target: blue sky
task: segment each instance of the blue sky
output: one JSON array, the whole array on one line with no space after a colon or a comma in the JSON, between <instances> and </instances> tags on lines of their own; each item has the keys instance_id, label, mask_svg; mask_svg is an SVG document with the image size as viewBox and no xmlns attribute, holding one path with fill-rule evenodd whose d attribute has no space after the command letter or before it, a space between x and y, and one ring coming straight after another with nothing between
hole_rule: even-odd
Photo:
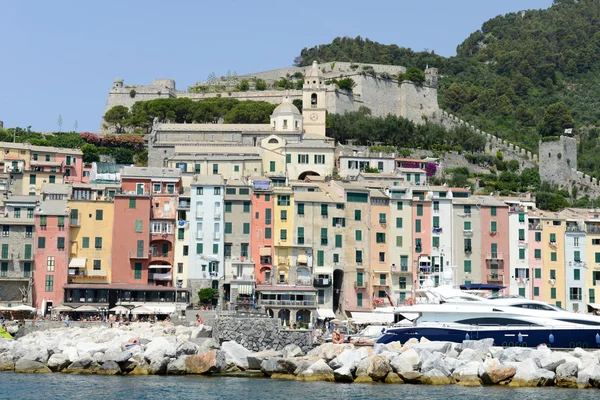
<instances>
[{"instance_id":1,"label":"blue sky","mask_svg":"<svg viewBox=\"0 0 600 400\"><path fill-rule=\"evenodd\" d=\"M6 127L31 125L36 131L56 131L58 116L62 115L64 131L73 129L76 119L80 131L97 132L112 80L118 76L128 84L149 84L153 78L171 78L176 80L178 89L183 89L197 81L206 79L210 72L223 76L229 71L241 74L291 65L302 48L327 43L337 36L360 36L386 44L394 44L419 50L428 49L445 56L455 55L456 46L485 21L497 15L520 10L548 8L552 0L431 0L427 1L381 0L372 3L352 0L338 1L182 1L137 0L123 1L39 0L4 2L1 8L0 45L2 56L0 71L0 118Z\"/></svg>"}]
</instances>

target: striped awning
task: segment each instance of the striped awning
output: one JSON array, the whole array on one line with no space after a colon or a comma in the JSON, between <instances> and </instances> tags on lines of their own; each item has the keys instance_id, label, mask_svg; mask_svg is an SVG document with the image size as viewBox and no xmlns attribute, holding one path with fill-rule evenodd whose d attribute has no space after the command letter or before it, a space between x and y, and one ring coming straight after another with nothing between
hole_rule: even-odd
<instances>
[{"instance_id":1,"label":"striped awning","mask_svg":"<svg viewBox=\"0 0 600 400\"><path fill-rule=\"evenodd\" d=\"M85 268L86 264L86 258L72 258L69 263L69 268Z\"/></svg>"},{"instance_id":2,"label":"striped awning","mask_svg":"<svg viewBox=\"0 0 600 400\"><path fill-rule=\"evenodd\" d=\"M297 262L303 264L307 264L307 255L298 255Z\"/></svg>"},{"instance_id":3,"label":"striped awning","mask_svg":"<svg viewBox=\"0 0 600 400\"><path fill-rule=\"evenodd\" d=\"M243 295L250 295L252 294L253 284L249 283L242 283L238 284L238 294Z\"/></svg>"},{"instance_id":4,"label":"striped awning","mask_svg":"<svg viewBox=\"0 0 600 400\"><path fill-rule=\"evenodd\" d=\"M260 250L260 256L270 256L271 254L271 247L261 247Z\"/></svg>"}]
</instances>

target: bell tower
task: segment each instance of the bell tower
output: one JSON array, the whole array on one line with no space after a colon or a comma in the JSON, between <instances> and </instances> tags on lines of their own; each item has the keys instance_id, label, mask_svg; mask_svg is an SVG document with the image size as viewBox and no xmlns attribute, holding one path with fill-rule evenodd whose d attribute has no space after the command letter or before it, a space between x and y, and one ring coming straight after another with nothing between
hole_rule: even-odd
<instances>
[{"instance_id":1,"label":"bell tower","mask_svg":"<svg viewBox=\"0 0 600 400\"><path fill-rule=\"evenodd\" d=\"M303 108L302 112L304 129L307 134L325 136L325 132L326 125L325 121L326 115L326 88L323 77L316 61L313 61L312 66L307 69L305 73L303 89Z\"/></svg>"}]
</instances>

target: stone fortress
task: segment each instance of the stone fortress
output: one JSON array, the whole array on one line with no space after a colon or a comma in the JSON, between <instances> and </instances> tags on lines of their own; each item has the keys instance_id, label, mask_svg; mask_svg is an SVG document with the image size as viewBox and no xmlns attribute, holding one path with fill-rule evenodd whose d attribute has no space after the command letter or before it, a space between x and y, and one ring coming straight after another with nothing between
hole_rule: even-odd
<instances>
[{"instance_id":1,"label":"stone fortress","mask_svg":"<svg viewBox=\"0 0 600 400\"><path fill-rule=\"evenodd\" d=\"M425 68L425 82L419 85L409 81L398 82L397 74L406 72L406 68L401 66L343 62L318 63L314 62L312 67L290 67L248 74L216 78L211 81L198 82L187 91L177 90L173 79L154 79L151 85L125 85L122 79L116 78L109 93L104 113L115 106L122 105L129 108L137 101L151 100L161 98L188 98L195 100L225 96L241 100L264 101L280 105L285 94L286 101L300 100L305 101L302 89L282 91L275 88L275 82L281 79L303 79L307 71L317 68L325 84L323 88L325 111L329 113L342 113L359 110L361 106L368 107L374 116L397 115L418 123L430 121L448 128L464 126L484 136L487 140L486 153L494 154L498 151L503 152L505 160L519 160L521 169L538 166L542 180L554 183L569 190L579 187L578 195L600 196L600 188L596 179L577 170L576 139L570 136L562 136L555 141L547 142L540 141L538 155L486 132L439 108L437 99L438 79L438 70L434 68ZM355 81L355 87L351 90L340 90L331 80L349 77ZM167 124L160 124L152 129L154 137L162 130L175 129ZM237 91L236 86L243 80L247 80L251 86L249 91ZM267 90L255 90L256 79L265 80ZM111 132L102 119L99 132L100 136ZM163 153L160 160L150 160L153 165L166 165ZM304 128L310 130L311 119L304 119ZM196 124L189 124L190 130L197 131ZM167 156L173 156L172 152L166 151Z\"/></svg>"}]
</instances>

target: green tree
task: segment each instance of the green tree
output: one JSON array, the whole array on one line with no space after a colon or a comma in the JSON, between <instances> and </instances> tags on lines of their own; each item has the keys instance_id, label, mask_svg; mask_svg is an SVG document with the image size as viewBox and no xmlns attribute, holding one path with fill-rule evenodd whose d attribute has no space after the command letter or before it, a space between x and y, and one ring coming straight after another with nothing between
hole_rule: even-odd
<instances>
[{"instance_id":1,"label":"green tree","mask_svg":"<svg viewBox=\"0 0 600 400\"><path fill-rule=\"evenodd\" d=\"M544 123L539 132L544 136L556 136L562 134L566 128L572 128L574 125L574 121L569 108L564 102L550 104L546 110L546 114L544 118Z\"/></svg>"},{"instance_id":2,"label":"green tree","mask_svg":"<svg viewBox=\"0 0 600 400\"><path fill-rule=\"evenodd\" d=\"M99 149L95 145L87 143L81 146L81 150L83 154L82 158L84 163L89 163L96 162L100 161L100 153Z\"/></svg>"},{"instance_id":3,"label":"green tree","mask_svg":"<svg viewBox=\"0 0 600 400\"><path fill-rule=\"evenodd\" d=\"M203 305L207 305L211 304L217 292L215 289L209 288L203 288L198 291L199 303Z\"/></svg>"},{"instance_id":4,"label":"green tree","mask_svg":"<svg viewBox=\"0 0 600 400\"><path fill-rule=\"evenodd\" d=\"M244 79L240 81L240 82L237 86L237 90L243 92L244 92L248 91L250 87L249 82L247 79Z\"/></svg>"},{"instance_id":5,"label":"green tree","mask_svg":"<svg viewBox=\"0 0 600 400\"><path fill-rule=\"evenodd\" d=\"M135 155L135 162L136 166L141 167L147 167L148 165L148 150L145 149Z\"/></svg>"},{"instance_id":6,"label":"green tree","mask_svg":"<svg viewBox=\"0 0 600 400\"><path fill-rule=\"evenodd\" d=\"M133 164L134 162L133 158L134 156L134 151L131 149L119 147L114 149L113 148L112 154L115 160L115 163L120 164Z\"/></svg>"},{"instance_id":7,"label":"green tree","mask_svg":"<svg viewBox=\"0 0 600 400\"><path fill-rule=\"evenodd\" d=\"M255 81L255 89L258 91L263 91L267 89L267 85L265 81L265 80L258 78Z\"/></svg>"},{"instance_id":8,"label":"green tree","mask_svg":"<svg viewBox=\"0 0 600 400\"><path fill-rule=\"evenodd\" d=\"M130 115L129 111L126 106L117 105L108 110L104 116L104 120L110 125L112 125L117 133L123 133L126 126L127 126Z\"/></svg>"}]
</instances>

